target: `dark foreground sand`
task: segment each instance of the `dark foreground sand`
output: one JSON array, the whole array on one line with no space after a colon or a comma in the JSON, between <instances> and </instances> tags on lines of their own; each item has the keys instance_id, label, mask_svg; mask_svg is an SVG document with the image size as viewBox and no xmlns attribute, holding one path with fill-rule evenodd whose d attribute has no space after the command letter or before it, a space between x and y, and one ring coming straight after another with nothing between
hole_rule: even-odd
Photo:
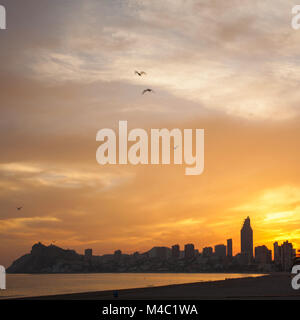
<instances>
[{"instance_id":1,"label":"dark foreground sand","mask_svg":"<svg viewBox=\"0 0 300 320\"><path fill-rule=\"evenodd\" d=\"M112 299L119 300L150 300L154 299L169 300L189 300L226 299L300 299L300 291L293 290L291 286L291 274L273 274L273 275L251 278L232 279L221 281L195 283L155 287L119 290L119 298L113 298L113 291L105 291L82 293L60 295L41 297L28 298L28 299L57 300L108 300Z\"/></svg>"}]
</instances>

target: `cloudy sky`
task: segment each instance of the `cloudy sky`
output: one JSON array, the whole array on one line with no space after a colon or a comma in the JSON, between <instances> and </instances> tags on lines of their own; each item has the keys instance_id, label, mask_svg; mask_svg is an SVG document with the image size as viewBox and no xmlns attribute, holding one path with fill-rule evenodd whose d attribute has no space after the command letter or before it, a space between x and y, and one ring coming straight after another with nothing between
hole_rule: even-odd
<instances>
[{"instance_id":1,"label":"cloudy sky","mask_svg":"<svg viewBox=\"0 0 300 320\"><path fill-rule=\"evenodd\" d=\"M281 0L224 1L210 0L74 0L70 1L48 0L1 0L7 11L7 31L0 30L0 147L0 264L8 265L20 255L30 251L32 244L38 241L76 249L79 253L90 246L97 255L119 250L129 252L149 250L152 246L194 243L197 248L223 243L233 237L235 254L240 250L239 232L244 218L250 215L254 231L254 245L266 244L271 248L274 241L290 240L300 248L300 125L300 89L300 32L291 28L291 10L297 1ZM102 128L116 128L119 120L128 120L129 128L205 128L205 172L200 176L184 176L184 166L99 166L96 161L96 132ZM145 70L148 76L141 78L134 75L134 70ZM156 93L142 96L141 90L152 87ZM24 206L23 210L17 211L16 206Z\"/></svg>"}]
</instances>

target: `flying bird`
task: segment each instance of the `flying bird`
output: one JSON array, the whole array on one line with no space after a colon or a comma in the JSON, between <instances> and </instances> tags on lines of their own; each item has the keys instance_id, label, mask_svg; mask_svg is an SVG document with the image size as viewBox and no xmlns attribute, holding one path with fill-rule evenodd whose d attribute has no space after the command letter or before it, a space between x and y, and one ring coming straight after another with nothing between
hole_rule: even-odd
<instances>
[{"instance_id":1,"label":"flying bird","mask_svg":"<svg viewBox=\"0 0 300 320\"><path fill-rule=\"evenodd\" d=\"M140 71L135 71L135 75L136 74L141 77L141 76L146 75L146 72L142 71L138 72Z\"/></svg>"},{"instance_id":2,"label":"flying bird","mask_svg":"<svg viewBox=\"0 0 300 320\"><path fill-rule=\"evenodd\" d=\"M24 207L17 207L17 210L20 210Z\"/></svg>"},{"instance_id":3,"label":"flying bird","mask_svg":"<svg viewBox=\"0 0 300 320\"><path fill-rule=\"evenodd\" d=\"M142 94L144 95L145 93L149 92L150 93L154 93L154 91L153 90L148 88L148 89L143 90Z\"/></svg>"}]
</instances>

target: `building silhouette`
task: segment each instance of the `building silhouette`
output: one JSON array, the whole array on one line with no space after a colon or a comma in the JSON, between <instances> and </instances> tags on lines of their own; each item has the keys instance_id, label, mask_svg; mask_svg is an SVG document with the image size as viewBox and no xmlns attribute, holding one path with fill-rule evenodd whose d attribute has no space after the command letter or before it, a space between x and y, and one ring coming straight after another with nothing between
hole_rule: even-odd
<instances>
[{"instance_id":1,"label":"building silhouette","mask_svg":"<svg viewBox=\"0 0 300 320\"><path fill-rule=\"evenodd\" d=\"M114 256L118 258L122 256L122 251L121 250L117 250L115 251L114 252Z\"/></svg>"},{"instance_id":2,"label":"building silhouette","mask_svg":"<svg viewBox=\"0 0 300 320\"><path fill-rule=\"evenodd\" d=\"M250 260L253 259L253 230L252 230L249 217L247 217L244 221L243 228L242 226L241 233L241 254L245 256L248 256Z\"/></svg>"},{"instance_id":3,"label":"building silhouette","mask_svg":"<svg viewBox=\"0 0 300 320\"><path fill-rule=\"evenodd\" d=\"M162 260L167 259L169 257L171 250L167 247L153 247L148 253L150 258L158 258Z\"/></svg>"},{"instance_id":4,"label":"building silhouette","mask_svg":"<svg viewBox=\"0 0 300 320\"><path fill-rule=\"evenodd\" d=\"M220 245L216 245L215 248L215 255L220 258L225 258L226 256L226 246L223 244L218 244Z\"/></svg>"},{"instance_id":5,"label":"building silhouette","mask_svg":"<svg viewBox=\"0 0 300 320\"><path fill-rule=\"evenodd\" d=\"M295 258L296 253L295 249L294 249L292 244L287 241L280 246L279 247L278 242L274 242L274 261L276 265L280 267L282 271L290 271L292 267L294 256Z\"/></svg>"},{"instance_id":6,"label":"building silhouette","mask_svg":"<svg viewBox=\"0 0 300 320\"><path fill-rule=\"evenodd\" d=\"M202 253L203 257L208 257L212 256L213 252L213 248L211 247L204 247Z\"/></svg>"},{"instance_id":7,"label":"building silhouette","mask_svg":"<svg viewBox=\"0 0 300 320\"><path fill-rule=\"evenodd\" d=\"M92 257L92 254L93 250L91 249L85 249L85 256L88 257Z\"/></svg>"},{"instance_id":8,"label":"building silhouette","mask_svg":"<svg viewBox=\"0 0 300 320\"><path fill-rule=\"evenodd\" d=\"M233 251L232 246L233 248L232 243L232 239L228 239L227 242L227 257L230 257L230 259L233 255Z\"/></svg>"},{"instance_id":9,"label":"building silhouette","mask_svg":"<svg viewBox=\"0 0 300 320\"><path fill-rule=\"evenodd\" d=\"M255 262L259 264L271 264L272 262L272 251L268 249L264 244L263 246L261 246L255 247Z\"/></svg>"},{"instance_id":10,"label":"building silhouette","mask_svg":"<svg viewBox=\"0 0 300 320\"><path fill-rule=\"evenodd\" d=\"M274 248L274 261L275 265L281 265L281 246L278 245L278 242L276 242L273 244Z\"/></svg>"},{"instance_id":11,"label":"building silhouette","mask_svg":"<svg viewBox=\"0 0 300 320\"><path fill-rule=\"evenodd\" d=\"M192 244L186 244L185 247L185 251L184 249L185 255L184 253L185 258L193 258L195 256L195 252L194 245Z\"/></svg>"},{"instance_id":12,"label":"building silhouette","mask_svg":"<svg viewBox=\"0 0 300 320\"><path fill-rule=\"evenodd\" d=\"M91 249L85 249L84 259L87 261L91 260L93 255L93 250Z\"/></svg>"},{"instance_id":13,"label":"building silhouette","mask_svg":"<svg viewBox=\"0 0 300 320\"><path fill-rule=\"evenodd\" d=\"M172 248L171 256L174 258L176 258L176 259L180 257L180 247L177 243L176 245L173 245Z\"/></svg>"}]
</instances>

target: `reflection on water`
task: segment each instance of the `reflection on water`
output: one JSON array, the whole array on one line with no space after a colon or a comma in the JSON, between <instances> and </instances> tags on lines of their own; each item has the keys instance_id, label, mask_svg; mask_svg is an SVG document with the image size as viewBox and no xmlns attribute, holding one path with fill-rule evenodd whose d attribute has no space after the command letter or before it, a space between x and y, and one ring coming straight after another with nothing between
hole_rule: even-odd
<instances>
[{"instance_id":1,"label":"reflection on water","mask_svg":"<svg viewBox=\"0 0 300 320\"><path fill-rule=\"evenodd\" d=\"M176 274L164 273L126 273L121 273L99 273L95 274L41 274L31 275L21 274L7 274L7 290L0 290L0 298L15 297L51 295L56 294L72 293L97 291L134 288L158 286L174 284L190 283L194 282L223 280L231 278L239 278L253 276L261 276L256 274L207 274L191 273L187 274L181 273Z\"/></svg>"}]
</instances>

